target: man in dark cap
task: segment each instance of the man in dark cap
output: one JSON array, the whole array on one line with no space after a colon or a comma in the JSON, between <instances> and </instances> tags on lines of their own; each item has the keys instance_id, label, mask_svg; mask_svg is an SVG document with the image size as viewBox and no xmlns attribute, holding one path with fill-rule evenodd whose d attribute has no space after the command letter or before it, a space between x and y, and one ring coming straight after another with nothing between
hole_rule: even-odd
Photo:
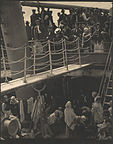
<instances>
[{"instance_id":1,"label":"man in dark cap","mask_svg":"<svg viewBox=\"0 0 113 144\"><path fill-rule=\"evenodd\" d=\"M66 16L65 12L63 8L61 11L61 13L59 17L60 21L67 21L67 14Z\"/></svg>"},{"instance_id":2,"label":"man in dark cap","mask_svg":"<svg viewBox=\"0 0 113 144\"><path fill-rule=\"evenodd\" d=\"M29 41L30 40L32 39L31 32L31 26L29 26L29 22L27 20L26 23L26 30L27 36Z\"/></svg>"},{"instance_id":3,"label":"man in dark cap","mask_svg":"<svg viewBox=\"0 0 113 144\"><path fill-rule=\"evenodd\" d=\"M36 10L34 8L32 11L32 15L30 16L31 22L31 26L35 27L33 26L35 26L35 22L37 18Z\"/></svg>"},{"instance_id":4,"label":"man in dark cap","mask_svg":"<svg viewBox=\"0 0 113 144\"><path fill-rule=\"evenodd\" d=\"M16 116L16 117L20 118L19 104L19 102L15 96L12 96L10 99L10 107L12 115Z\"/></svg>"},{"instance_id":5,"label":"man in dark cap","mask_svg":"<svg viewBox=\"0 0 113 144\"><path fill-rule=\"evenodd\" d=\"M34 8L32 11L32 15L30 16L31 24L32 36L34 39L34 35L33 34L35 33L33 33L35 25L36 25L35 21L36 21L38 17L36 13L36 10Z\"/></svg>"},{"instance_id":6,"label":"man in dark cap","mask_svg":"<svg viewBox=\"0 0 113 144\"><path fill-rule=\"evenodd\" d=\"M4 97L4 102L2 104L2 112L4 113L4 117L8 117L11 113L10 104L10 100L6 94Z\"/></svg>"}]
</instances>

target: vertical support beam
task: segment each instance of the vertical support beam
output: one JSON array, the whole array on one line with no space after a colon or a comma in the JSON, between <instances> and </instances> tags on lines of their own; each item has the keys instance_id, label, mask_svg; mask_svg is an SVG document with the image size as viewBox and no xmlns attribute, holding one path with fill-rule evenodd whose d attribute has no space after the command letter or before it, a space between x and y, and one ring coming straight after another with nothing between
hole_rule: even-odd
<instances>
[{"instance_id":1,"label":"vertical support beam","mask_svg":"<svg viewBox=\"0 0 113 144\"><path fill-rule=\"evenodd\" d=\"M12 62L13 61L18 61L23 58L24 58L25 54L24 47L28 42L25 26L24 22L24 18L23 17L21 5L19 1L14 1L6 0L8 1L4 1L0 2L1 18L2 21L1 26L3 37L7 53L8 59L8 61ZM32 96L35 96L35 93L31 86L29 86L25 87L19 88L15 90L16 94L16 95L18 98L19 99L26 99ZM22 62L14 63L9 65L10 67L11 72L12 76L12 79L16 79L22 77L24 77L24 72L21 73L16 75L13 75L13 71L17 71L19 72L24 70L24 61ZM33 62L29 59L26 62L26 66L27 68L31 66ZM29 57L31 56L30 48L27 48L26 52L26 56ZM17 50L12 50L9 48L15 49ZM33 72L29 72L30 75Z\"/></svg>"},{"instance_id":2,"label":"vertical support beam","mask_svg":"<svg viewBox=\"0 0 113 144\"><path fill-rule=\"evenodd\" d=\"M24 63L24 83L28 82L26 80L27 68L26 70L27 67L26 66L27 62L26 64L27 60L27 56L26 53L27 49L25 45L25 50Z\"/></svg>"},{"instance_id":3,"label":"vertical support beam","mask_svg":"<svg viewBox=\"0 0 113 144\"><path fill-rule=\"evenodd\" d=\"M65 52L65 58L66 68L68 72L68 64L67 55L66 44L66 40L64 38L64 42Z\"/></svg>"},{"instance_id":4,"label":"vertical support beam","mask_svg":"<svg viewBox=\"0 0 113 144\"><path fill-rule=\"evenodd\" d=\"M54 44L55 40L53 38L53 48L55 52L55 42Z\"/></svg>"},{"instance_id":5,"label":"vertical support beam","mask_svg":"<svg viewBox=\"0 0 113 144\"><path fill-rule=\"evenodd\" d=\"M63 60L64 68L66 66L65 61L65 53L64 44L64 40L62 38L62 43L63 55Z\"/></svg>"},{"instance_id":6,"label":"vertical support beam","mask_svg":"<svg viewBox=\"0 0 113 144\"><path fill-rule=\"evenodd\" d=\"M33 58L34 56L33 63L33 74L35 75L36 63L36 47L34 45L33 54Z\"/></svg>"},{"instance_id":7,"label":"vertical support beam","mask_svg":"<svg viewBox=\"0 0 113 144\"><path fill-rule=\"evenodd\" d=\"M50 40L48 40L49 53L49 57L50 67L50 72L52 75L52 58L51 51Z\"/></svg>"},{"instance_id":8,"label":"vertical support beam","mask_svg":"<svg viewBox=\"0 0 113 144\"><path fill-rule=\"evenodd\" d=\"M78 43L79 56L79 64L81 68L81 61L80 48L80 43L79 42L80 42L78 38Z\"/></svg>"}]
</instances>

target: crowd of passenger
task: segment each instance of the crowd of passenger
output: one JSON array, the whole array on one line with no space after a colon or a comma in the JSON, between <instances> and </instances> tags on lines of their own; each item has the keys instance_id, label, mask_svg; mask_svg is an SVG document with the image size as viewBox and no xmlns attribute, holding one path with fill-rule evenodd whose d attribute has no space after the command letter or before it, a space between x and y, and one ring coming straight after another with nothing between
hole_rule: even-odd
<instances>
[{"instance_id":1,"label":"crowd of passenger","mask_svg":"<svg viewBox=\"0 0 113 144\"><path fill-rule=\"evenodd\" d=\"M26 23L26 29L28 37L28 40L34 39L43 40L47 40L49 39L53 41L58 41L62 39L62 38L68 40L68 41L72 41L78 38L80 38L82 48L88 48L89 51L94 51L94 47L100 47L100 49L104 49L104 51L106 51L108 44L111 40L111 30L110 32L111 26L111 20L112 18L107 10L104 10L96 8L79 8L71 9L69 10L69 14L66 14L65 10L63 9L57 14L58 16L58 23L57 27L53 20L52 11L51 12L49 8L46 11L42 6L41 10L39 7L37 12L33 8L32 12L34 13L30 16L30 24L27 20ZM104 42L104 46L103 44Z\"/></svg>"},{"instance_id":2,"label":"crowd of passenger","mask_svg":"<svg viewBox=\"0 0 113 144\"><path fill-rule=\"evenodd\" d=\"M1 139L14 138L40 138L38 137L47 138L59 138L58 136L65 138L73 138L77 139L86 138L92 138L100 140L108 140L112 138L112 101L110 102L110 106L109 108L105 110L103 109L102 100L100 96L98 96L97 92L92 92L92 100L91 107L89 107L83 104L80 108L80 111L78 115L76 112L76 107L73 101L70 100L66 102L64 106L63 105L55 107L54 108L55 98L52 96L49 97L46 92L44 95L40 95L36 98L30 97L29 99L25 100L19 100L14 96L8 97L6 94L3 98L1 110L1 121L7 120L11 120L11 118L16 118L16 119L18 123L18 132L16 132L13 136L9 134L10 135L7 134L5 124L3 128L2 126L1 133L2 131L1 136ZM15 129L11 129L14 134L13 130Z\"/></svg>"}]
</instances>

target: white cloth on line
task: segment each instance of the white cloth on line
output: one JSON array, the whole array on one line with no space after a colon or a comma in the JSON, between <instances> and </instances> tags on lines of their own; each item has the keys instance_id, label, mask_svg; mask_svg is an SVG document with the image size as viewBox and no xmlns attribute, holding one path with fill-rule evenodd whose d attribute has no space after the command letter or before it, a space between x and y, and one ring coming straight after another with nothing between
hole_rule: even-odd
<instances>
[{"instance_id":1,"label":"white cloth on line","mask_svg":"<svg viewBox=\"0 0 113 144\"><path fill-rule=\"evenodd\" d=\"M23 101L21 99L20 102L20 122L23 122L25 118L24 109Z\"/></svg>"},{"instance_id":2,"label":"white cloth on line","mask_svg":"<svg viewBox=\"0 0 113 144\"><path fill-rule=\"evenodd\" d=\"M28 114L32 112L33 106L33 97L32 97L28 99L27 102L27 112Z\"/></svg>"}]
</instances>

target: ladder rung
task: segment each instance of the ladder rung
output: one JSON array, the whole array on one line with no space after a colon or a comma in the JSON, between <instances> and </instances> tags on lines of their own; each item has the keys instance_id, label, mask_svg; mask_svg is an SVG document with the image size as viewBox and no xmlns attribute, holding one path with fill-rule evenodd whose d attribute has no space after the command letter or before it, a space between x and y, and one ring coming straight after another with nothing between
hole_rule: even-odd
<instances>
[{"instance_id":1,"label":"ladder rung","mask_svg":"<svg viewBox=\"0 0 113 144\"><path fill-rule=\"evenodd\" d=\"M112 87L108 87L108 89L112 89Z\"/></svg>"},{"instance_id":2,"label":"ladder rung","mask_svg":"<svg viewBox=\"0 0 113 144\"><path fill-rule=\"evenodd\" d=\"M112 95L105 95L108 97L112 97Z\"/></svg>"},{"instance_id":3,"label":"ladder rung","mask_svg":"<svg viewBox=\"0 0 113 144\"><path fill-rule=\"evenodd\" d=\"M104 106L106 103L106 105L110 105L110 103L108 102L104 102Z\"/></svg>"}]
</instances>

